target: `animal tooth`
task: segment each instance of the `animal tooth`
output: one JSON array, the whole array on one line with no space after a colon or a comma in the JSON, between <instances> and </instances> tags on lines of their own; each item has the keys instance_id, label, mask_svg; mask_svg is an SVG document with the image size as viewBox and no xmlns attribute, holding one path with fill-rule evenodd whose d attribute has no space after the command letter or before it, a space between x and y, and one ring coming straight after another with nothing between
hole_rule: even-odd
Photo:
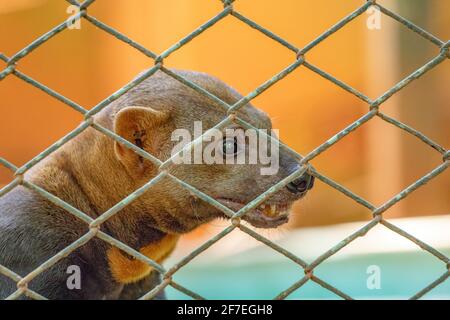
<instances>
[{"instance_id":1,"label":"animal tooth","mask_svg":"<svg viewBox=\"0 0 450 320\"><path fill-rule=\"evenodd\" d=\"M273 204L270 206L271 210L271 215L275 215L276 213L276 206L277 205Z\"/></svg>"}]
</instances>

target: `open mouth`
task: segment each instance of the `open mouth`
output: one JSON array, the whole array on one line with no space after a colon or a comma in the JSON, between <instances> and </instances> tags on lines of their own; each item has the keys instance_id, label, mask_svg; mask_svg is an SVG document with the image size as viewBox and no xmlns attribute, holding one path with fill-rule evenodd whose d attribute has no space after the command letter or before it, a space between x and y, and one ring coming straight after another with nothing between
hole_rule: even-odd
<instances>
[{"instance_id":1,"label":"open mouth","mask_svg":"<svg viewBox=\"0 0 450 320\"><path fill-rule=\"evenodd\" d=\"M247 212L242 218L251 224L255 227L262 228L274 228L279 226L287 222L289 218L289 211L293 203L272 203L266 202ZM218 201L227 207L236 212L245 206L245 204L238 201L227 198L219 198Z\"/></svg>"}]
</instances>

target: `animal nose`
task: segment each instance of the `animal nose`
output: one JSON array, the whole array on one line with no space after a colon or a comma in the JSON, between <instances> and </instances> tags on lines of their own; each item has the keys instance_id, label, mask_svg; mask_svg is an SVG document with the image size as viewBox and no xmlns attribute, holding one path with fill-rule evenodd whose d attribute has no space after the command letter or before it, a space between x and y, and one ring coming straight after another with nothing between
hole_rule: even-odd
<instances>
[{"instance_id":1,"label":"animal nose","mask_svg":"<svg viewBox=\"0 0 450 320\"><path fill-rule=\"evenodd\" d=\"M310 175L306 174L303 175L303 176L291 182L286 186L289 191L293 193L297 194L305 192L313 187L314 183L314 177Z\"/></svg>"}]
</instances>

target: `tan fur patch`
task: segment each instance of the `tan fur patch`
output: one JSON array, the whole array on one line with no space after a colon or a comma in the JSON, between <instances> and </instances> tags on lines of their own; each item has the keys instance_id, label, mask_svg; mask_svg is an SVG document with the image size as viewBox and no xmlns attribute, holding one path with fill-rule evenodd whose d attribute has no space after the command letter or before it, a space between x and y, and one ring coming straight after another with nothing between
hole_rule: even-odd
<instances>
[{"instance_id":1,"label":"tan fur patch","mask_svg":"<svg viewBox=\"0 0 450 320\"><path fill-rule=\"evenodd\" d=\"M126 284L138 281L149 275L153 268L147 264L139 260L127 256L119 249L113 246L107 253L110 270L114 278L117 282ZM174 249L179 237L178 235L167 235L158 242L153 243L144 247L139 250L142 254L155 261L161 263Z\"/></svg>"}]
</instances>

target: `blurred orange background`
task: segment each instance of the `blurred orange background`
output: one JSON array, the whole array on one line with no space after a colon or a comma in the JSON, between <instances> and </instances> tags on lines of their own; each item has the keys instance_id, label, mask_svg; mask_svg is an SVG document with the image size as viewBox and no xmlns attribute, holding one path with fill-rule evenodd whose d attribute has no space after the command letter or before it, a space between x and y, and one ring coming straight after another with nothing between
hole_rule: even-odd
<instances>
[{"instance_id":1,"label":"blurred orange background","mask_svg":"<svg viewBox=\"0 0 450 320\"><path fill-rule=\"evenodd\" d=\"M50 40L18 63L19 70L86 108L91 108L132 79L136 74L153 65L153 60L82 19L81 29L66 30ZM443 162L441 155L419 140L376 118L370 121L311 162L317 170L375 204L380 205ZM365 13L307 53L306 60L374 99L438 54L440 49L385 15L381 16L381 30L369 30L366 25L369 15ZM283 141L302 154L306 154L367 112L369 107L357 98L304 67L301 67L254 100L253 104L269 114ZM165 60L165 66L207 72L220 78L245 95L294 61L295 54L232 16L228 16ZM25 163L77 126L82 120L82 116L67 106L10 74L0 84L0 156L19 166ZM162 52L223 9L219 0L97 0L89 9L90 14L156 53ZM300 48L306 45L330 27L362 4L363 0L289 0L275 1L236 0L234 9ZM449 100L450 65L444 62L401 91L380 107L383 112L417 129L444 147L450 144ZM0 51L9 57L68 17L68 2L52 0L0 0ZM295 206L291 227L328 224L368 219L371 212L319 181L306 200ZM448 170L385 213L387 217L450 214L450 174ZM428 0L378 1L445 41L449 38L450 1ZM12 180L12 172L0 167L0 186ZM1 70L7 64L0 62Z\"/></svg>"}]
</instances>

